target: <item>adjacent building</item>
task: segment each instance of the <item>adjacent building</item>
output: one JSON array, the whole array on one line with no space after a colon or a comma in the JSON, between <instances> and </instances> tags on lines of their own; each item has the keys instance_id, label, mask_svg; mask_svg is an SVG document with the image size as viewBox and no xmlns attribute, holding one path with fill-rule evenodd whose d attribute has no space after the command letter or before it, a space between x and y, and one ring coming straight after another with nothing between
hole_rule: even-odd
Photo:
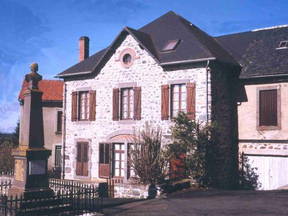
<instances>
[{"instance_id":1,"label":"adjacent building","mask_svg":"<svg viewBox=\"0 0 288 216\"><path fill-rule=\"evenodd\" d=\"M57 172L59 176L61 172L62 162L62 146L63 118L63 81L57 80L41 80L39 83L39 90L43 92L42 98L44 130L44 138L45 148L53 151L48 161L48 170ZM18 97L20 104L20 128L21 128L23 116L22 115L23 112L24 94L28 87L28 82L24 80Z\"/></svg>"},{"instance_id":2,"label":"adjacent building","mask_svg":"<svg viewBox=\"0 0 288 216\"><path fill-rule=\"evenodd\" d=\"M288 107L288 63L287 59L288 51L288 25L268 28L218 37L217 41L230 52L241 65L242 69L240 77L238 108L239 142L239 151L247 156L252 167L256 167L262 189L279 189L288 186L288 114L286 111Z\"/></svg>"}]
</instances>

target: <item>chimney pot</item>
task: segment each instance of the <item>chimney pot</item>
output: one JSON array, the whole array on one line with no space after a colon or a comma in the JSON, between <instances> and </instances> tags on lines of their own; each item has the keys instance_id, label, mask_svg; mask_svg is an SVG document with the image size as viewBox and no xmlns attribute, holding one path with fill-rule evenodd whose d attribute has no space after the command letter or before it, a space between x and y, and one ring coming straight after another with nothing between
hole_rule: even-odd
<instances>
[{"instance_id":1,"label":"chimney pot","mask_svg":"<svg viewBox=\"0 0 288 216\"><path fill-rule=\"evenodd\" d=\"M79 50L80 48L79 57L79 61L82 61L89 57L89 38L86 36L81 36L79 40Z\"/></svg>"}]
</instances>

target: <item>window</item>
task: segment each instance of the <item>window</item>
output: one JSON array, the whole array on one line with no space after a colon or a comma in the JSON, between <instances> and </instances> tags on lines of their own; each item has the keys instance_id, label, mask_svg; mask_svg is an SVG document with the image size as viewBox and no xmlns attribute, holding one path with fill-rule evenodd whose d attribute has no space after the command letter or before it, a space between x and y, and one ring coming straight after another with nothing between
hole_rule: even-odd
<instances>
[{"instance_id":1,"label":"window","mask_svg":"<svg viewBox=\"0 0 288 216\"><path fill-rule=\"evenodd\" d=\"M262 89L264 90L259 90L259 125L260 129L268 129L270 128L264 128L268 126L268 127L272 126L273 127L278 126L278 120L279 122L278 116L279 112L278 103L278 98L277 89Z\"/></svg>"},{"instance_id":2,"label":"window","mask_svg":"<svg viewBox=\"0 0 288 216\"><path fill-rule=\"evenodd\" d=\"M116 177L124 177L125 167L125 158L124 143L114 143L113 146L113 176Z\"/></svg>"},{"instance_id":3,"label":"window","mask_svg":"<svg viewBox=\"0 0 288 216\"><path fill-rule=\"evenodd\" d=\"M131 143L127 143L127 179L129 179L131 177L137 177L134 169L131 165L131 150L132 152L135 148L135 144Z\"/></svg>"},{"instance_id":4,"label":"window","mask_svg":"<svg viewBox=\"0 0 288 216\"><path fill-rule=\"evenodd\" d=\"M88 176L88 142L78 142L77 145L77 155L76 162L77 160L76 167L76 175L81 176Z\"/></svg>"},{"instance_id":5,"label":"window","mask_svg":"<svg viewBox=\"0 0 288 216\"><path fill-rule=\"evenodd\" d=\"M161 119L163 120L167 120L177 116L177 114L181 111L187 113L188 118L192 120L196 119L195 118L195 99L196 101L195 93L196 89L195 87L195 83L189 83L189 82L185 84L183 83L179 84L167 85L162 85L161 88Z\"/></svg>"},{"instance_id":6,"label":"window","mask_svg":"<svg viewBox=\"0 0 288 216\"><path fill-rule=\"evenodd\" d=\"M80 91L72 92L71 120L74 121L85 121L89 120L90 121L94 121L96 116L96 91L92 90L90 91Z\"/></svg>"},{"instance_id":7,"label":"window","mask_svg":"<svg viewBox=\"0 0 288 216\"><path fill-rule=\"evenodd\" d=\"M124 68L128 68L132 66L134 61L140 57L135 56L137 55L136 54L135 50L134 50L130 48L125 48L127 49L122 50L121 54L120 52L119 60L121 63L121 64Z\"/></svg>"},{"instance_id":8,"label":"window","mask_svg":"<svg viewBox=\"0 0 288 216\"><path fill-rule=\"evenodd\" d=\"M141 87L133 87L129 88L117 88L113 89L113 106L112 117L114 121L123 120L140 120L141 118Z\"/></svg>"},{"instance_id":9,"label":"window","mask_svg":"<svg viewBox=\"0 0 288 216\"><path fill-rule=\"evenodd\" d=\"M163 52L175 50L178 45L180 42L180 40L178 39L174 40L169 40L162 49L161 51Z\"/></svg>"},{"instance_id":10,"label":"window","mask_svg":"<svg viewBox=\"0 0 288 216\"><path fill-rule=\"evenodd\" d=\"M186 91L186 85L184 84L177 84L171 86L171 115L172 117L176 117L179 112L185 112L186 114L186 104L187 100Z\"/></svg>"},{"instance_id":11,"label":"window","mask_svg":"<svg viewBox=\"0 0 288 216\"><path fill-rule=\"evenodd\" d=\"M288 41L281 41L279 44L279 45L277 49L284 49L288 48Z\"/></svg>"},{"instance_id":12,"label":"window","mask_svg":"<svg viewBox=\"0 0 288 216\"><path fill-rule=\"evenodd\" d=\"M88 120L89 110L89 98L88 91L84 92L79 92L79 111L78 116L79 114L79 120Z\"/></svg>"},{"instance_id":13,"label":"window","mask_svg":"<svg viewBox=\"0 0 288 216\"><path fill-rule=\"evenodd\" d=\"M57 111L57 128L56 133L61 133L62 131L62 124L63 112L61 111Z\"/></svg>"},{"instance_id":14,"label":"window","mask_svg":"<svg viewBox=\"0 0 288 216\"><path fill-rule=\"evenodd\" d=\"M55 148L55 167L61 167L62 159L61 153L62 147L61 145L56 145Z\"/></svg>"},{"instance_id":15,"label":"window","mask_svg":"<svg viewBox=\"0 0 288 216\"><path fill-rule=\"evenodd\" d=\"M122 62L123 60L124 65L125 63L126 65L131 63L132 61L132 56L128 53L126 53L123 57Z\"/></svg>"},{"instance_id":16,"label":"window","mask_svg":"<svg viewBox=\"0 0 288 216\"><path fill-rule=\"evenodd\" d=\"M133 119L134 115L134 92L132 88L123 88L125 89L121 89L121 109L120 113L121 117L119 117L123 120L128 119Z\"/></svg>"}]
</instances>

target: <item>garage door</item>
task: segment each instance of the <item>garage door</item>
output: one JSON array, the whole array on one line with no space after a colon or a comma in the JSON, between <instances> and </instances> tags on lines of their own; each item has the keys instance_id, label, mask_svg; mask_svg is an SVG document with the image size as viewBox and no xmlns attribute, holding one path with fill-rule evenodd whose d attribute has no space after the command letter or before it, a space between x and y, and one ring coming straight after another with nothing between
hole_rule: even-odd
<instances>
[{"instance_id":1,"label":"garage door","mask_svg":"<svg viewBox=\"0 0 288 216\"><path fill-rule=\"evenodd\" d=\"M251 166L257 168L256 172L259 176L259 181L262 185L260 189L265 190L269 190L280 189L281 187L288 186L288 159L287 157L275 156L256 156L246 155L248 158L249 162Z\"/></svg>"}]
</instances>

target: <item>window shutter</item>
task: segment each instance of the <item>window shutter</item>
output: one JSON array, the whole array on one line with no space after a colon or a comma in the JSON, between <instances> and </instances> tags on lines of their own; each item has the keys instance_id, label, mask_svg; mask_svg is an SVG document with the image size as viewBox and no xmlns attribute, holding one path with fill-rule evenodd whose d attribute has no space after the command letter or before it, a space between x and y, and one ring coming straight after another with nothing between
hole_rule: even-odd
<instances>
[{"instance_id":1,"label":"window shutter","mask_svg":"<svg viewBox=\"0 0 288 216\"><path fill-rule=\"evenodd\" d=\"M88 176L88 143L82 143L82 150L83 154L82 159L82 175L84 176Z\"/></svg>"},{"instance_id":2,"label":"window shutter","mask_svg":"<svg viewBox=\"0 0 288 216\"><path fill-rule=\"evenodd\" d=\"M113 117L112 116L113 121L118 121L119 119L119 90L118 88L114 88L113 91L113 106L112 110L113 109L112 113Z\"/></svg>"},{"instance_id":3,"label":"window shutter","mask_svg":"<svg viewBox=\"0 0 288 216\"><path fill-rule=\"evenodd\" d=\"M81 164L82 158L82 152L81 143L77 143L77 151L76 166L76 175L80 175L78 176L82 175L82 162Z\"/></svg>"},{"instance_id":4,"label":"window shutter","mask_svg":"<svg viewBox=\"0 0 288 216\"><path fill-rule=\"evenodd\" d=\"M93 91L89 91L89 120L91 121L95 121L96 113L96 92L94 89Z\"/></svg>"},{"instance_id":5,"label":"window shutter","mask_svg":"<svg viewBox=\"0 0 288 216\"><path fill-rule=\"evenodd\" d=\"M71 114L71 121L77 121L77 98L78 92L72 92L72 104L71 109L72 107Z\"/></svg>"},{"instance_id":6,"label":"window shutter","mask_svg":"<svg viewBox=\"0 0 288 216\"><path fill-rule=\"evenodd\" d=\"M187 83L187 113L188 118L192 120L195 120L195 83Z\"/></svg>"},{"instance_id":7,"label":"window shutter","mask_svg":"<svg viewBox=\"0 0 288 216\"><path fill-rule=\"evenodd\" d=\"M141 120L141 87L135 87L134 90L134 119L137 120Z\"/></svg>"},{"instance_id":8,"label":"window shutter","mask_svg":"<svg viewBox=\"0 0 288 216\"><path fill-rule=\"evenodd\" d=\"M259 109L259 126L276 126L278 125L277 116L277 89L272 89L270 90L264 90L260 91L259 96L260 96L259 101L260 106Z\"/></svg>"},{"instance_id":9,"label":"window shutter","mask_svg":"<svg viewBox=\"0 0 288 216\"><path fill-rule=\"evenodd\" d=\"M162 85L161 90L161 119L164 120L168 120L169 118L169 85Z\"/></svg>"}]
</instances>

